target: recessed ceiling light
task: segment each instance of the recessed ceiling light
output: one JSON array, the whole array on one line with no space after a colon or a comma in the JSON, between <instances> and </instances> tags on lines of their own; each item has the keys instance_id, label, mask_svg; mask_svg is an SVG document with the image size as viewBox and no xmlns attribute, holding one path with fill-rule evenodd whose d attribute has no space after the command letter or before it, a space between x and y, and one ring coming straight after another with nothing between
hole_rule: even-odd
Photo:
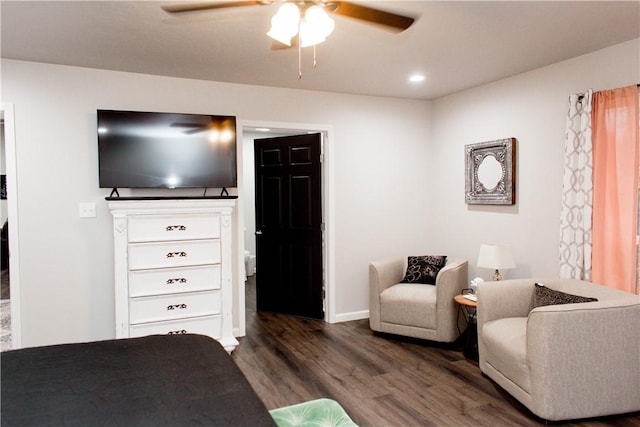
<instances>
[{"instance_id":1,"label":"recessed ceiling light","mask_svg":"<svg viewBox=\"0 0 640 427\"><path fill-rule=\"evenodd\" d=\"M422 82L425 80L425 76L421 74L414 74L409 77L409 81L413 83L417 83Z\"/></svg>"}]
</instances>

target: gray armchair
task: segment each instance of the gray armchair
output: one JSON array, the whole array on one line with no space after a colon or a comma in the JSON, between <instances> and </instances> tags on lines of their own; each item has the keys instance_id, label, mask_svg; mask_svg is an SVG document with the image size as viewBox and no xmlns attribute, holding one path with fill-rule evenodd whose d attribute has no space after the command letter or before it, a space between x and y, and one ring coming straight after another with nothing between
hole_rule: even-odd
<instances>
[{"instance_id":1,"label":"gray armchair","mask_svg":"<svg viewBox=\"0 0 640 427\"><path fill-rule=\"evenodd\" d=\"M584 281L569 279L514 279L497 282L483 282L478 287L478 310L479 366L482 371L539 417L552 421L594 417L640 410L640 296ZM549 289L583 297L598 298L596 302L577 303L534 307L535 295L534 282L542 282Z\"/></svg>"},{"instance_id":2,"label":"gray armchair","mask_svg":"<svg viewBox=\"0 0 640 427\"><path fill-rule=\"evenodd\" d=\"M436 278L436 285L401 283L407 268L407 256L389 258L373 262L369 266L370 300L370 326L371 330L441 342L453 342L460 336L458 324L458 307L452 298L467 287L468 273L468 264L466 260L454 259L447 259L446 265L440 270Z\"/></svg>"}]
</instances>

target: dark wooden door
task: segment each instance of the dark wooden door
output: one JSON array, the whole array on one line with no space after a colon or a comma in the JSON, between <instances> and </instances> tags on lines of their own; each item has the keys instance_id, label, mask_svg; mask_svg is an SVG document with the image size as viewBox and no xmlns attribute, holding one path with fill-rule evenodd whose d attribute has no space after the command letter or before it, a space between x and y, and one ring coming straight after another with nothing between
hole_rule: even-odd
<instances>
[{"instance_id":1,"label":"dark wooden door","mask_svg":"<svg viewBox=\"0 0 640 427\"><path fill-rule=\"evenodd\" d=\"M323 318L322 214L321 193L321 134L304 134L306 135L261 139L254 140L256 193L256 297L258 310L276 312L319 319Z\"/></svg>"}]
</instances>

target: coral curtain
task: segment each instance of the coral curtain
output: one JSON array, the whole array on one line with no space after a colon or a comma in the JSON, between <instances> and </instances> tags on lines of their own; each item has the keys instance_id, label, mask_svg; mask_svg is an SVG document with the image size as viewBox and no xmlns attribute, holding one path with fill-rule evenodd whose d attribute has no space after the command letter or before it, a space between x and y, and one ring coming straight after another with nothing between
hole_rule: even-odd
<instances>
[{"instance_id":1,"label":"coral curtain","mask_svg":"<svg viewBox=\"0 0 640 427\"><path fill-rule=\"evenodd\" d=\"M564 169L561 217L559 254L560 258L560 276L564 278L572 278L586 280L591 280L592 192L593 188L592 175L592 150L591 105L593 92L589 90L584 94L574 94L569 97L569 111L566 124Z\"/></svg>"},{"instance_id":2,"label":"coral curtain","mask_svg":"<svg viewBox=\"0 0 640 427\"><path fill-rule=\"evenodd\" d=\"M638 87L634 85L629 87L598 92L594 93L592 118L594 183L593 198L593 226L592 281L637 294L636 277L636 243L638 212L638 179L640 160L640 151L638 138L639 124Z\"/></svg>"}]
</instances>

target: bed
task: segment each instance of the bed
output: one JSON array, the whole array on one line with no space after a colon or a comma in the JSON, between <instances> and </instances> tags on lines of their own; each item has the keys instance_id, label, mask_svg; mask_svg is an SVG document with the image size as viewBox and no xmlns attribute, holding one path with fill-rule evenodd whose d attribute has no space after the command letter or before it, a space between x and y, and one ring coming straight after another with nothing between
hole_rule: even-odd
<instances>
[{"instance_id":1,"label":"bed","mask_svg":"<svg viewBox=\"0 0 640 427\"><path fill-rule=\"evenodd\" d=\"M5 352L1 356L1 418L3 426L27 426L50 425L81 426L276 426L275 422L240 370L218 342L203 335L186 334L182 335L157 335L135 338L29 348Z\"/></svg>"}]
</instances>

